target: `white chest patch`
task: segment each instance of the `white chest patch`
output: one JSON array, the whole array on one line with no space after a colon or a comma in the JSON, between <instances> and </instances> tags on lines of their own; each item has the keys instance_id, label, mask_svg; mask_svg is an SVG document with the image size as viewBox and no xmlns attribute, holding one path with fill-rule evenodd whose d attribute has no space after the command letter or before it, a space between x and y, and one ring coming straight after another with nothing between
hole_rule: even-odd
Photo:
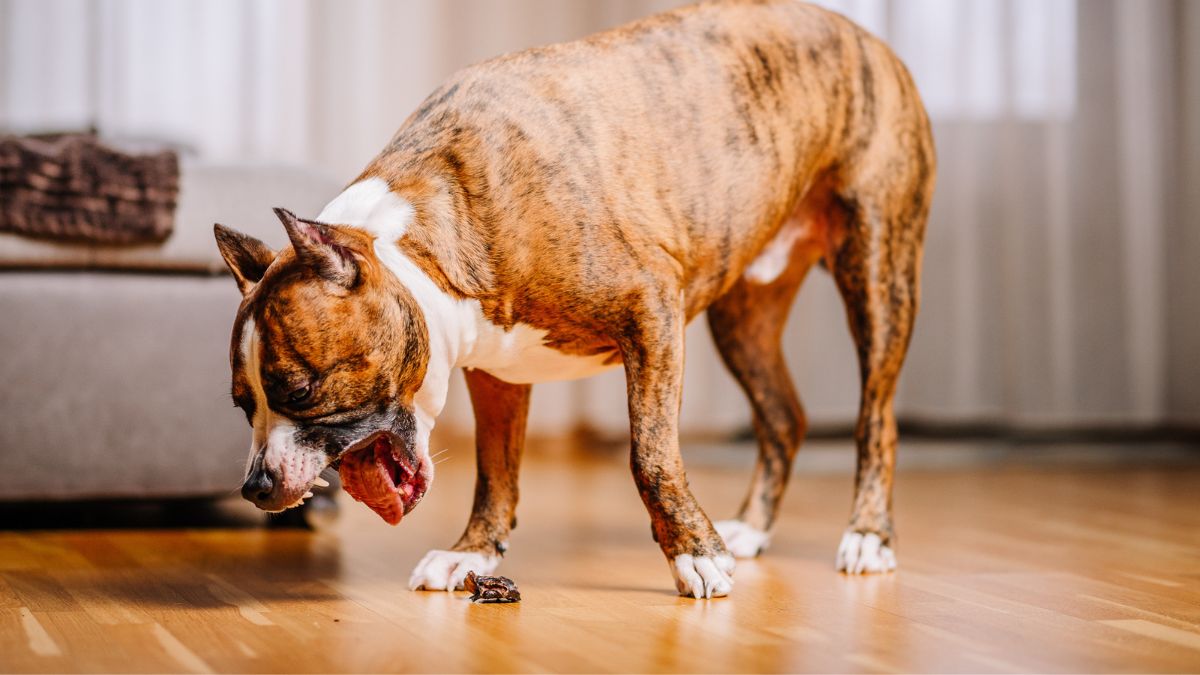
<instances>
[{"instance_id":1,"label":"white chest patch","mask_svg":"<svg viewBox=\"0 0 1200 675\"><path fill-rule=\"evenodd\" d=\"M511 383L521 384L585 378L617 365L604 363L611 354L592 356L571 355L545 345L545 331L523 324L516 324L509 332L487 321L476 303L478 335L475 348L461 366L481 369L498 378Z\"/></svg>"},{"instance_id":2,"label":"white chest patch","mask_svg":"<svg viewBox=\"0 0 1200 675\"><path fill-rule=\"evenodd\" d=\"M748 280L752 282L765 285L773 282L786 270L791 260L792 248L799 239L802 233L802 226L800 222L794 219L789 219L782 226L775 236L770 240L759 254L745 270L743 276Z\"/></svg>"},{"instance_id":3,"label":"white chest patch","mask_svg":"<svg viewBox=\"0 0 1200 675\"><path fill-rule=\"evenodd\" d=\"M379 178L370 178L350 186L329 203L316 218L319 222L360 227L380 236L388 236L393 241L403 235L413 216L413 206L391 191L387 182Z\"/></svg>"}]
</instances>

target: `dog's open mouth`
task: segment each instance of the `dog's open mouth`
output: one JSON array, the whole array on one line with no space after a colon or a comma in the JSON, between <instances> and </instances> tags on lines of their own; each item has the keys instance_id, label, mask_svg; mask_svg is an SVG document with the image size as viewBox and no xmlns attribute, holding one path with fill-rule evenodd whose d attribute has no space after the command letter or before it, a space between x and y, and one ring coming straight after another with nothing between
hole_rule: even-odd
<instances>
[{"instance_id":1,"label":"dog's open mouth","mask_svg":"<svg viewBox=\"0 0 1200 675\"><path fill-rule=\"evenodd\" d=\"M361 446L341 455L339 471L344 490L354 499L369 507L390 524L396 525L423 497L429 482L429 470L422 459L411 460L406 450L396 447L394 435L386 432L378 432L364 441Z\"/></svg>"}]
</instances>

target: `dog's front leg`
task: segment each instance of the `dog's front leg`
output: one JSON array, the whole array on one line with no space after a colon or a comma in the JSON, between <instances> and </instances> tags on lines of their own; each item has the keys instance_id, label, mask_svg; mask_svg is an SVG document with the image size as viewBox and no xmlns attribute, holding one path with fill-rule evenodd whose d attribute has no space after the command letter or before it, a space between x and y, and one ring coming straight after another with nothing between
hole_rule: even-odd
<instances>
[{"instance_id":1,"label":"dog's front leg","mask_svg":"<svg viewBox=\"0 0 1200 675\"><path fill-rule=\"evenodd\" d=\"M678 424L682 392L685 320L682 304L671 303L646 311L633 322L636 326L619 340L626 371L631 431L631 466L638 489L651 517L653 536L666 556L680 594L700 598L723 596L731 591L734 560L689 489L679 449Z\"/></svg>"},{"instance_id":2,"label":"dog's front leg","mask_svg":"<svg viewBox=\"0 0 1200 675\"><path fill-rule=\"evenodd\" d=\"M410 580L410 588L433 590L456 590L462 588L468 570L484 575L493 572L507 547L508 534L515 525L515 509L518 498L519 463L524 440L531 386L510 384L479 370L465 369L464 373L473 406L476 421L477 479L472 513L465 530L457 543L449 550L431 550L416 567Z\"/></svg>"}]
</instances>

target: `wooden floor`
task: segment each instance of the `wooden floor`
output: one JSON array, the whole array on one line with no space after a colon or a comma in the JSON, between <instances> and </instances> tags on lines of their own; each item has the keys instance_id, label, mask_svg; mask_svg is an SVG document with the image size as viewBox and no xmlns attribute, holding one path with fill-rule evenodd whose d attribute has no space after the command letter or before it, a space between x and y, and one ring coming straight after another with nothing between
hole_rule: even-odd
<instances>
[{"instance_id":1,"label":"wooden floor","mask_svg":"<svg viewBox=\"0 0 1200 675\"><path fill-rule=\"evenodd\" d=\"M84 518L85 528L0 531L0 669L7 671L680 671L1047 672L1200 671L1200 467L1005 467L902 470L897 485L900 571L892 575L857 578L835 574L833 556L850 503L850 477L844 472L798 475L792 483L773 548L764 558L738 565L732 597L700 602L676 597L622 457L586 462L530 460L523 478L521 521L502 571L519 582L524 599L519 605L472 605L463 594L409 592L404 582L424 550L453 542L469 509L472 469L465 455L443 465L428 498L399 528L391 529L362 506L348 502L339 522L328 532L268 531L252 525L259 520L235 501L215 517L218 527L127 527L143 515L125 513L108 527L101 516ZM693 487L712 515L727 516L743 493L746 471L710 465L690 471ZM9 527L26 525L33 514L4 510Z\"/></svg>"}]
</instances>

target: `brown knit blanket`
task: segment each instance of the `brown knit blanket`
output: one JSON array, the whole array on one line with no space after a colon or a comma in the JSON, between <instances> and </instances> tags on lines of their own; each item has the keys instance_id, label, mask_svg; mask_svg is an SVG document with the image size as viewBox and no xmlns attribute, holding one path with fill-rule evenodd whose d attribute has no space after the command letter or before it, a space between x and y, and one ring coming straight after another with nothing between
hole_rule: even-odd
<instances>
[{"instance_id":1,"label":"brown knit blanket","mask_svg":"<svg viewBox=\"0 0 1200 675\"><path fill-rule=\"evenodd\" d=\"M178 155L169 151L147 154L128 154L102 144L93 134L68 134L52 136L0 136L0 230L37 238L107 244L137 244L163 241L171 235L179 185Z\"/></svg>"}]
</instances>

